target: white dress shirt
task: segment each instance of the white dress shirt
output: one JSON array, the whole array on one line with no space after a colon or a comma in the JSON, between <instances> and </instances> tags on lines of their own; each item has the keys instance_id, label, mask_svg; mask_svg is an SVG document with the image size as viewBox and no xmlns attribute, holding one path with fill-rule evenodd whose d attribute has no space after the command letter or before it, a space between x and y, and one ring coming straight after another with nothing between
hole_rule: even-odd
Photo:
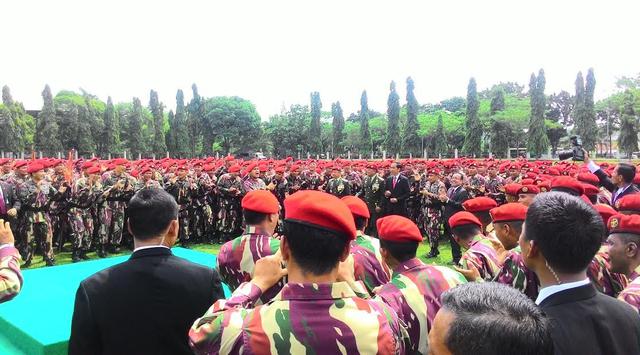
<instances>
[{"instance_id":1,"label":"white dress shirt","mask_svg":"<svg viewBox=\"0 0 640 355\"><path fill-rule=\"evenodd\" d=\"M135 253L136 251L153 248L158 248L158 247L162 248L171 249L164 245L150 245L148 246L143 246L135 248L133 252Z\"/></svg>"},{"instance_id":2,"label":"white dress shirt","mask_svg":"<svg viewBox=\"0 0 640 355\"><path fill-rule=\"evenodd\" d=\"M589 284L590 280L588 278L581 281L579 281L557 285L549 286L541 289L535 302L539 306L544 300L552 295L560 292L566 290L583 286Z\"/></svg>"},{"instance_id":3,"label":"white dress shirt","mask_svg":"<svg viewBox=\"0 0 640 355\"><path fill-rule=\"evenodd\" d=\"M612 200L612 204L616 198L632 185L630 184L627 185L619 188L614 192L613 191ZM588 168L591 173L595 173L596 171L601 169L600 167L591 160L590 160L588 164Z\"/></svg>"}]
</instances>

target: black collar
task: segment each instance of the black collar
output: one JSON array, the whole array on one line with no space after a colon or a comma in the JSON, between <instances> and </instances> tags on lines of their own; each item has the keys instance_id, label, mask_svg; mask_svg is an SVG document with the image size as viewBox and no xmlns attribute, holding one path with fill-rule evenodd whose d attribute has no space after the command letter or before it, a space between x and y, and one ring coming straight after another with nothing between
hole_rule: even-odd
<instances>
[{"instance_id":1,"label":"black collar","mask_svg":"<svg viewBox=\"0 0 640 355\"><path fill-rule=\"evenodd\" d=\"M131 255L130 259L134 259L151 256L161 256L172 255L172 251L169 249L164 247L158 246L159 247L147 248L136 251Z\"/></svg>"},{"instance_id":2,"label":"black collar","mask_svg":"<svg viewBox=\"0 0 640 355\"><path fill-rule=\"evenodd\" d=\"M589 284L561 291L557 293L551 295L542 301L540 305L542 307L549 307L571 302L580 301L595 297L597 293L596 289L590 282Z\"/></svg>"}]
</instances>

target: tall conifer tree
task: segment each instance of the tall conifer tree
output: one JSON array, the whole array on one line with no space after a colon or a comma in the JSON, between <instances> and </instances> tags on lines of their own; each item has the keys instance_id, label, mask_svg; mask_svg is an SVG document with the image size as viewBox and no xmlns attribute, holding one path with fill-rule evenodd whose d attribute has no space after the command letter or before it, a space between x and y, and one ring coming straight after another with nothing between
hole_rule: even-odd
<instances>
[{"instance_id":1,"label":"tall conifer tree","mask_svg":"<svg viewBox=\"0 0 640 355\"><path fill-rule=\"evenodd\" d=\"M390 86L390 91L387 104L387 115L388 123L386 139L386 148L389 154L393 156L400 152L401 141L399 125L400 113L399 97L396 91L396 85L394 81L391 81Z\"/></svg>"},{"instance_id":2,"label":"tall conifer tree","mask_svg":"<svg viewBox=\"0 0 640 355\"><path fill-rule=\"evenodd\" d=\"M466 120L466 133L463 148L464 153L471 156L480 156L482 152L481 140L483 135L482 125L478 116L479 104L476 82L474 78L471 78L468 85L467 97Z\"/></svg>"}]
</instances>

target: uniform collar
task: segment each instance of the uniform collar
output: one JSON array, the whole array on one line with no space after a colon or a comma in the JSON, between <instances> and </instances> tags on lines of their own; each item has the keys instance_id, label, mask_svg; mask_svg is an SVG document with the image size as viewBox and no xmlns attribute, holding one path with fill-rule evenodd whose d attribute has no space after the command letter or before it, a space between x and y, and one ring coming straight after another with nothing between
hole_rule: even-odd
<instances>
[{"instance_id":1,"label":"uniform collar","mask_svg":"<svg viewBox=\"0 0 640 355\"><path fill-rule=\"evenodd\" d=\"M640 277L640 265L638 265L631 274L629 278L630 281L635 279L639 277Z\"/></svg>"},{"instance_id":2,"label":"uniform collar","mask_svg":"<svg viewBox=\"0 0 640 355\"><path fill-rule=\"evenodd\" d=\"M312 283L287 283L282 289L274 298L275 301L294 300L327 300L348 298L357 296L347 282L336 282L334 283L324 283L320 284Z\"/></svg>"},{"instance_id":3,"label":"uniform collar","mask_svg":"<svg viewBox=\"0 0 640 355\"><path fill-rule=\"evenodd\" d=\"M480 242L486 238L481 234L477 234L472 240L469 245L469 248L473 247L476 244Z\"/></svg>"},{"instance_id":4,"label":"uniform collar","mask_svg":"<svg viewBox=\"0 0 640 355\"><path fill-rule=\"evenodd\" d=\"M245 228L244 232L245 236L247 234L252 234L265 235L270 236L270 234L265 231L262 227L258 226L247 225Z\"/></svg>"},{"instance_id":5,"label":"uniform collar","mask_svg":"<svg viewBox=\"0 0 640 355\"><path fill-rule=\"evenodd\" d=\"M413 258L399 264L394 268L393 272L394 274L413 269L420 266L424 265L424 263L418 258Z\"/></svg>"}]
</instances>

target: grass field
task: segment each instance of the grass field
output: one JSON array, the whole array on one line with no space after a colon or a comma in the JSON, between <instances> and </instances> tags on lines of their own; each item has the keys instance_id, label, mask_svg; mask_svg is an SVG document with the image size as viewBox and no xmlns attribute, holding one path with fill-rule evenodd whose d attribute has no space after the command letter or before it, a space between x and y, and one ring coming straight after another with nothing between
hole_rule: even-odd
<instances>
[{"instance_id":1,"label":"grass field","mask_svg":"<svg viewBox=\"0 0 640 355\"><path fill-rule=\"evenodd\" d=\"M425 262L429 264L444 265L451 261L451 249L448 242L441 241L439 257L428 259L425 257L430 249L428 245L423 243L419 247L417 255ZM221 245L201 244L194 244L191 249L198 251L211 254L218 254ZM56 265L62 265L71 263L71 251L66 252L56 252ZM28 269L32 269L46 266L41 256L34 256L32 264ZM125 255L132 252L129 250L124 250L117 254L109 254L110 257ZM98 259L95 251L87 254L91 260ZM68 244L65 247L69 249L72 247Z\"/></svg>"}]
</instances>

